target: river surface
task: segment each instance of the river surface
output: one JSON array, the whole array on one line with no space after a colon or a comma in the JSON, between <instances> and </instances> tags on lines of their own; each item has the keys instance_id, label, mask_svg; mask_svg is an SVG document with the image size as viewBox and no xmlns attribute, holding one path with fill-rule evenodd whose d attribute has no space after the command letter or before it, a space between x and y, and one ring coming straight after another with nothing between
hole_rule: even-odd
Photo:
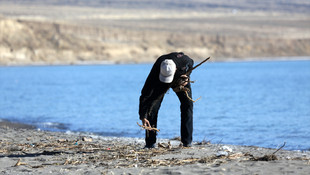
<instances>
[{"instance_id":1,"label":"river surface","mask_svg":"<svg viewBox=\"0 0 310 175\"><path fill-rule=\"evenodd\" d=\"M192 85L193 99L202 98L194 104L194 141L210 141L214 143L263 146L262 147L276 148L286 142L286 150L310 150L310 60L302 61L280 61L246 62L206 63L192 73L191 79L197 81ZM140 92L147 76L152 66L151 64L140 64L136 65L99 65L77 66L33 66L11 67L0 67L0 119L30 124L34 125L43 130L60 131L86 132L98 134L104 136L133 137L144 137L144 132L135 124L139 121L138 110ZM179 102L174 92L170 90L165 97L159 113L158 126L160 130L158 138L173 138L180 135L180 119Z\"/></svg>"}]
</instances>

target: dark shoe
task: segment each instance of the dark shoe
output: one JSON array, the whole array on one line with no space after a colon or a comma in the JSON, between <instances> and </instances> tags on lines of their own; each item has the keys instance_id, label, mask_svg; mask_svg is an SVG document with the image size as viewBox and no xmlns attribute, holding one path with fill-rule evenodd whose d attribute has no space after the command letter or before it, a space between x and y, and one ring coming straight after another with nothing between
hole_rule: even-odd
<instances>
[{"instance_id":1,"label":"dark shoe","mask_svg":"<svg viewBox=\"0 0 310 175\"><path fill-rule=\"evenodd\" d=\"M149 144L145 145L144 149L148 149L155 148L155 144L147 145Z\"/></svg>"},{"instance_id":2,"label":"dark shoe","mask_svg":"<svg viewBox=\"0 0 310 175\"><path fill-rule=\"evenodd\" d=\"M183 147L192 147L192 144L190 143L188 144L183 144Z\"/></svg>"}]
</instances>

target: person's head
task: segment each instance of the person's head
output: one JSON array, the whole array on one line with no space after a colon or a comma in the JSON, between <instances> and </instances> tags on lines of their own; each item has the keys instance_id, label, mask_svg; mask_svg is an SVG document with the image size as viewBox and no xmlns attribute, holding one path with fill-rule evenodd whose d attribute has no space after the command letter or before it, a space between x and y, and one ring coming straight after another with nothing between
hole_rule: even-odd
<instances>
[{"instance_id":1,"label":"person's head","mask_svg":"<svg viewBox=\"0 0 310 175\"><path fill-rule=\"evenodd\" d=\"M176 65L173 60L169 59L166 59L161 63L160 68L159 80L164 83L171 83L173 81L174 75L176 71Z\"/></svg>"}]
</instances>

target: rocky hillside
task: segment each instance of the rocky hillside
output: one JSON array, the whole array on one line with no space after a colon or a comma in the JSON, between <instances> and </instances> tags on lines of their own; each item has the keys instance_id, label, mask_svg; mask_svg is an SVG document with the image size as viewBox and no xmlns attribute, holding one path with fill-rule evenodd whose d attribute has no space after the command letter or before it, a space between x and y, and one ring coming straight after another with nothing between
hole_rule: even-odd
<instances>
[{"instance_id":1,"label":"rocky hillside","mask_svg":"<svg viewBox=\"0 0 310 175\"><path fill-rule=\"evenodd\" d=\"M151 11L142 9L108 9L104 8L60 6L29 6L29 1L24 1L25 4L17 4L8 3L0 6L0 54L0 65L58 64L104 63L109 62L128 63L153 62L159 55L174 51L182 51L197 60L209 56L214 57L213 61L223 61L229 59L243 59L263 57L294 56L310 56L310 16L306 13L291 14L259 12L241 12L237 11L225 12L214 12L210 13L201 11L194 12L190 10L175 11L155 9Z\"/></svg>"}]
</instances>

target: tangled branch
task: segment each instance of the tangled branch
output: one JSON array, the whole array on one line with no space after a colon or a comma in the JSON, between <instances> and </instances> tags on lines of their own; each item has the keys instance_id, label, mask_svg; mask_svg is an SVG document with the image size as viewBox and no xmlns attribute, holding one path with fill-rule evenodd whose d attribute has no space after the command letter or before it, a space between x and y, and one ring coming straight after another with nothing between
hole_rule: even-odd
<instances>
[{"instance_id":1,"label":"tangled branch","mask_svg":"<svg viewBox=\"0 0 310 175\"><path fill-rule=\"evenodd\" d=\"M172 90L174 90L174 92L181 92L181 91L185 92L186 96L190 101L194 102L198 101L201 97L197 98L199 99L194 100L190 97L188 93L190 90L190 89L180 85L181 86L178 86Z\"/></svg>"},{"instance_id":2,"label":"tangled branch","mask_svg":"<svg viewBox=\"0 0 310 175\"><path fill-rule=\"evenodd\" d=\"M199 101L198 100L202 97L197 98L199 99L194 100L189 96L187 91L185 91L185 93L188 99L192 101L193 102Z\"/></svg>"},{"instance_id":3,"label":"tangled branch","mask_svg":"<svg viewBox=\"0 0 310 175\"><path fill-rule=\"evenodd\" d=\"M143 129L150 131L152 131L159 132L160 130L156 128L146 126L140 125L137 121L137 125Z\"/></svg>"}]
</instances>

